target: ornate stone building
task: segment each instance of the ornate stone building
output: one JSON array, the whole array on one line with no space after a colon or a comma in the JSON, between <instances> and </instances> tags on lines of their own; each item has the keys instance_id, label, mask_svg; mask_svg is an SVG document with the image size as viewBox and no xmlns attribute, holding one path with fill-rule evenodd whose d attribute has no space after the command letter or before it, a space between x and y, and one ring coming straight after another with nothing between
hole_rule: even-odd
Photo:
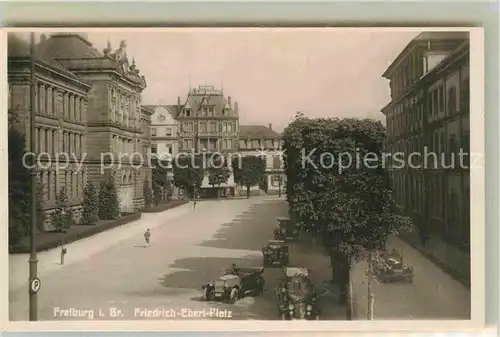
<instances>
[{"instance_id":1,"label":"ornate stone building","mask_svg":"<svg viewBox=\"0 0 500 337\"><path fill-rule=\"evenodd\" d=\"M144 201L142 184L145 178L151 175L146 165L142 165L139 156L130 156L135 152L139 153L144 151L148 144L142 137L143 130L141 123L141 94L146 86L145 78L140 73L135 64L134 59L130 64L126 51L126 44L123 40L118 49L112 50L110 43L102 52L95 49L89 41L80 34L55 34L38 44L38 50L49 55L70 71L92 86L88 96L87 127L87 156L88 176L91 181L97 185L106 176L102 173L112 172L119 195L121 212L132 212L143 205Z\"/></svg>"},{"instance_id":2,"label":"ornate stone building","mask_svg":"<svg viewBox=\"0 0 500 337\"><path fill-rule=\"evenodd\" d=\"M234 106L231 97L224 97L222 90L217 90L212 86L200 86L197 88L190 90L185 101L178 98L177 106L171 106L175 111L176 118L179 126L178 130L179 140L179 151L200 151L204 149L208 151L229 152L236 151L237 145L239 121L238 112L238 103L234 101Z\"/></svg>"},{"instance_id":3,"label":"ornate stone building","mask_svg":"<svg viewBox=\"0 0 500 337\"><path fill-rule=\"evenodd\" d=\"M45 52L39 50L36 54L35 67L36 95L35 100L36 122L36 152L40 160L39 173L39 180L42 184L44 197L42 201L42 207L49 213L55 206L56 195L64 187L68 197L69 204L73 206L77 219L80 215L83 192L88 173L87 168L83 163L85 159L87 136L87 112L88 100L87 96L91 86L55 60ZM17 119L17 126L26 134L26 145L29 146L30 85L30 48L28 43L14 34L8 34L8 78L9 96L8 109Z\"/></svg>"},{"instance_id":4,"label":"ornate stone building","mask_svg":"<svg viewBox=\"0 0 500 337\"><path fill-rule=\"evenodd\" d=\"M470 224L470 172L468 164L470 121L469 116L469 50L468 33L456 32L428 32L419 35L407 46L385 72L383 76L390 80L391 102L381 110L386 117L388 132L388 151L393 154L404 153L406 160L405 168L398 164L391 169L392 188L397 202L414 221L421 233L426 232L430 235L425 248L437 258L462 275L469 274ZM465 153L463 166L460 162L460 150ZM410 160L411 153L417 154Z\"/></svg>"}]
</instances>

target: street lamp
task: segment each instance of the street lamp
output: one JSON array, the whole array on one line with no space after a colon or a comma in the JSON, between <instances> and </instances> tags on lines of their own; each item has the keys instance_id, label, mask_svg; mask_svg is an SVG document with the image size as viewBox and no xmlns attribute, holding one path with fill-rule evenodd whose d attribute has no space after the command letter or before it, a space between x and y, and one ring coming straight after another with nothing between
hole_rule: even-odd
<instances>
[{"instance_id":1,"label":"street lamp","mask_svg":"<svg viewBox=\"0 0 500 337\"><path fill-rule=\"evenodd\" d=\"M31 156L32 160L32 165L30 171L31 194L30 198L31 204L30 244L29 271L29 321L37 321L37 293L40 287L40 281L37 277L37 265L38 261L37 257L36 240L36 231L37 215L36 202L37 178L36 161L35 156ZM29 119L30 127L29 132L30 144L29 148L31 153L35 153L36 149L36 116L35 107L36 91L35 68L35 37L33 31L30 35L30 85L31 89L30 96L30 112Z\"/></svg>"}]
</instances>

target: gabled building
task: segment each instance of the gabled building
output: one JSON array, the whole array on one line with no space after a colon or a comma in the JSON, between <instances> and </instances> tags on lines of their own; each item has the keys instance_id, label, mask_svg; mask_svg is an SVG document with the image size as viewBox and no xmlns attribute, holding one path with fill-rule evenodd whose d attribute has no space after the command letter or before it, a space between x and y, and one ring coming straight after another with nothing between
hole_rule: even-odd
<instances>
[{"instance_id":1,"label":"gabled building","mask_svg":"<svg viewBox=\"0 0 500 337\"><path fill-rule=\"evenodd\" d=\"M177 106L172 107L175 111L176 118L178 123L179 147L179 151L185 152L207 150L205 151L228 152L233 152L237 150L238 129L239 125L238 108L238 102L233 104L231 96L225 97L222 90L217 90L212 86L200 86L197 88L190 90L185 100L178 99Z\"/></svg>"},{"instance_id":2,"label":"gabled building","mask_svg":"<svg viewBox=\"0 0 500 337\"><path fill-rule=\"evenodd\" d=\"M153 112L151 119L151 154L160 158L170 158L174 156L178 153L179 142L178 135L178 125L174 115L176 106L158 105L145 105L143 108Z\"/></svg>"},{"instance_id":3,"label":"gabled building","mask_svg":"<svg viewBox=\"0 0 500 337\"><path fill-rule=\"evenodd\" d=\"M251 155L264 157L266 161L266 171L267 179L259 186L254 186L251 193L257 193L262 190L269 194L283 194L285 190L284 157L281 151L282 147L282 141L279 134L272 129L272 123L267 126L261 125L241 125L239 131L239 151L242 156Z\"/></svg>"},{"instance_id":4,"label":"gabled building","mask_svg":"<svg viewBox=\"0 0 500 337\"><path fill-rule=\"evenodd\" d=\"M137 68L134 59L130 63L126 50L126 44L123 40L118 48L113 50L110 44L102 51L97 50L85 37L79 34L64 33L51 35L50 38L44 38L37 46L37 52L49 56L66 69L91 86L87 97L88 103L86 117L86 166L88 179L97 185L105 178L104 173L110 173L114 176L122 212L132 212L143 206L144 200L142 187L144 179L150 178L150 171L144 159L142 166L140 156L130 156L135 152L146 156L149 151L148 142L143 136L144 129L141 120L144 121L141 112L141 93L146 87L146 80ZM63 95L63 102L71 107L77 102L78 97L72 93Z\"/></svg>"}]
</instances>

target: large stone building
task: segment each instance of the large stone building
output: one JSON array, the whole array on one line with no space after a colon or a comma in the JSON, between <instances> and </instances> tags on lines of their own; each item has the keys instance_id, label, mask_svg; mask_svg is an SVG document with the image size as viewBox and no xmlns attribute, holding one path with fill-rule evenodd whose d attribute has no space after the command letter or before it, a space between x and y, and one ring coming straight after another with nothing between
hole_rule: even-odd
<instances>
[{"instance_id":1,"label":"large stone building","mask_svg":"<svg viewBox=\"0 0 500 337\"><path fill-rule=\"evenodd\" d=\"M132 212L143 206L144 201L142 184L145 178L151 176L146 164L140 170L133 168L141 162L138 156L133 157L129 156L135 152L143 153L146 157L149 142L143 139L141 121L141 94L146 86L145 79L136 67L134 59L130 64L126 51L126 44L123 40L118 49L113 50L109 44L102 52L94 48L86 38L78 34L56 34L40 42L37 49L49 55L67 69L71 71L93 87L88 94L87 127L87 162L89 179L97 184L105 177L104 173L112 172L120 199L120 207L122 212Z\"/></svg>"},{"instance_id":2,"label":"large stone building","mask_svg":"<svg viewBox=\"0 0 500 337\"><path fill-rule=\"evenodd\" d=\"M266 160L266 169L267 181L260 186L256 186L252 188L253 192L262 190L269 194L282 194L285 190L284 158L280 151L282 148L282 141L279 134L272 129L272 125L270 123L267 127L263 125L240 125L239 134L239 151L243 156L250 155L259 156L263 155Z\"/></svg>"},{"instance_id":3,"label":"large stone building","mask_svg":"<svg viewBox=\"0 0 500 337\"><path fill-rule=\"evenodd\" d=\"M49 211L55 207L56 195L64 188L67 194L69 204L74 207L75 215L79 217L83 195L83 189L85 185L88 173L85 165L79 166L86 152L87 130L87 109L88 101L87 96L91 86L60 64L46 53L37 52L35 63L35 79L36 83L35 94L36 130L36 148L35 153L39 154L41 162L38 173L38 177L43 189L42 207ZM8 69L9 105L8 109L16 118L17 127L26 135L26 146L30 144L29 121L31 87L30 78L31 71L30 64L30 48L28 43L14 34L9 34L8 41ZM56 159L60 159L60 164L56 163Z\"/></svg>"},{"instance_id":4,"label":"large stone building","mask_svg":"<svg viewBox=\"0 0 500 337\"><path fill-rule=\"evenodd\" d=\"M37 135L38 151L48 150L52 153L70 153L70 165L63 170L55 165L40 174L46 190L44 208L49 211L54 205L54 194L65 185L71 203L77 210L81 207L83 187L88 179L98 187L106 173L110 172L114 175L122 212L132 212L141 207L144 201L142 183L150 174L146 161L142 165L138 156L130 158L129 153L140 152L146 156L149 151L149 125L151 114L146 110L141 110L141 93L147 85L133 62L129 64L124 41L115 52L109 47L100 52L81 34L53 34L48 38L43 35L35 47L37 58ZM29 107L29 44L9 33L9 83L13 112L19 115L27 130ZM131 159L136 163L134 168ZM75 164L81 162L81 167Z\"/></svg>"},{"instance_id":5,"label":"large stone building","mask_svg":"<svg viewBox=\"0 0 500 337\"><path fill-rule=\"evenodd\" d=\"M397 203L412 217L419 230L420 234L429 233L429 239L426 243L426 249L461 275L469 274L470 224L470 172L468 166L468 156L463 156L463 166L460 162L460 150L465 153L469 153L469 50L468 33L428 33L421 34L413 40L409 44L389 67L382 76L390 80L391 102L381 110L386 116L388 131L388 151L394 153L401 152L405 154L407 165L403 168L396 168L395 161L391 173L392 186ZM409 158L410 153L418 153L422 157L414 156ZM423 234L420 241L425 241Z\"/></svg>"}]
</instances>

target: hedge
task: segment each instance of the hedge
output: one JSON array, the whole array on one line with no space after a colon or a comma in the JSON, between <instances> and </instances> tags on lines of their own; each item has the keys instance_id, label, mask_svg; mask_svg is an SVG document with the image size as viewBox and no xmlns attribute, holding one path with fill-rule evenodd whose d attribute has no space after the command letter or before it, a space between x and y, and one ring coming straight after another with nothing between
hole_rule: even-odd
<instances>
[{"instance_id":1,"label":"hedge","mask_svg":"<svg viewBox=\"0 0 500 337\"><path fill-rule=\"evenodd\" d=\"M166 203L161 204L148 208L144 208L139 210L140 212L145 213L156 213L161 212L189 203L190 200L172 200Z\"/></svg>"},{"instance_id":2,"label":"hedge","mask_svg":"<svg viewBox=\"0 0 500 337\"><path fill-rule=\"evenodd\" d=\"M74 225L69 228L66 233L47 232L37 233L36 239L37 241L37 252L43 251L55 248L61 246L61 234L64 239L64 244L68 244L113 228L121 226L140 219L142 215L141 213L125 213L125 215L115 220L102 220L94 225ZM26 238L25 242L9 247L9 253L17 254L30 252L29 238Z\"/></svg>"}]
</instances>

